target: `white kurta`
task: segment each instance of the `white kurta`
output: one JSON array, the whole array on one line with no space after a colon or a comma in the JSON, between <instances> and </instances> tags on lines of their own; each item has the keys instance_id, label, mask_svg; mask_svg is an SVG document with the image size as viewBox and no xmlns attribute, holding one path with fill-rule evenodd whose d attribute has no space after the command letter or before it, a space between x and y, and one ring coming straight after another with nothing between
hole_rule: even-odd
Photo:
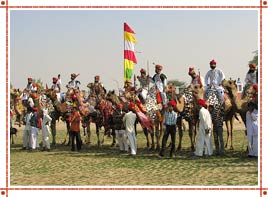
<instances>
[{"instance_id":1,"label":"white kurta","mask_svg":"<svg viewBox=\"0 0 268 197\"><path fill-rule=\"evenodd\" d=\"M204 148L205 150L205 154L211 155L213 154L212 137L211 139L212 123L211 116L208 110L203 107L202 107L199 112L199 121L200 119L199 126L199 130L197 135L196 146L195 155L199 156L203 156ZM210 130L208 134L205 133L206 128Z\"/></svg>"},{"instance_id":2,"label":"white kurta","mask_svg":"<svg viewBox=\"0 0 268 197\"><path fill-rule=\"evenodd\" d=\"M223 72L219 69L215 68L208 71L205 77L205 84L208 86L205 88L208 88L213 85L216 89L218 93L219 97L222 102L224 101L224 89L221 85L222 82L225 78L225 76Z\"/></svg>"},{"instance_id":3,"label":"white kurta","mask_svg":"<svg viewBox=\"0 0 268 197\"><path fill-rule=\"evenodd\" d=\"M31 129L30 120L32 116L32 113L27 113L25 116L25 124L26 122L25 127L23 133L23 147L28 148L32 147L31 138Z\"/></svg>"},{"instance_id":4,"label":"white kurta","mask_svg":"<svg viewBox=\"0 0 268 197\"><path fill-rule=\"evenodd\" d=\"M131 111L127 112L123 118L123 122L125 126L126 130L126 131L130 145L131 153L132 155L136 155L137 151L136 138L135 132L135 128L136 114Z\"/></svg>"},{"instance_id":5,"label":"white kurta","mask_svg":"<svg viewBox=\"0 0 268 197\"><path fill-rule=\"evenodd\" d=\"M257 73L255 70L253 73L247 73L245 78L245 82L246 86L248 84L254 84L258 83L257 78L256 72Z\"/></svg>"},{"instance_id":6,"label":"white kurta","mask_svg":"<svg viewBox=\"0 0 268 197\"><path fill-rule=\"evenodd\" d=\"M251 113L248 111L246 115L246 123L247 129L248 147L248 151L249 151L248 155L254 156L258 156L258 110L254 109L252 113Z\"/></svg>"},{"instance_id":7,"label":"white kurta","mask_svg":"<svg viewBox=\"0 0 268 197\"><path fill-rule=\"evenodd\" d=\"M47 110L43 110L44 115L43 113L42 129L42 141L43 147L47 147L45 148L50 149L50 143L49 139L50 129L49 125L52 120L52 119L48 114Z\"/></svg>"}]
</instances>

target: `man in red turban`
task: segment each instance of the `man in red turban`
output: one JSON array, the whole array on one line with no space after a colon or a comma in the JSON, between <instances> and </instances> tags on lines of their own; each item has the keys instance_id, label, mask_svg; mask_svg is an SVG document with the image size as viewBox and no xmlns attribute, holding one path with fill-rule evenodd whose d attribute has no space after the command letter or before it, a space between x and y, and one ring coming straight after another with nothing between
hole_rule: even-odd
<instances>
[{"instance_id":1,"label":"man in red turban","mask_svg":"<svg viewBox=\"0 0 268 197\"><path fill-rule=\"evenodd\" d=\"M249 69L246 75L245 80L245 86L249 85L256 84L258 83L257 74L256 64L249 64Z\"/></svg>"},{"instance_id":2,"label":"man in red turban","mask_svg":"<svg viewBox=\"0 0 268 197\"><path fill-rule=\"evenodd\" d=\"M197 84L199 84L202 88L204 85L204 81L203 77L202 77L199 75L197 75L194 69L194 67L189 67L189 70L188 75L192 76L191 77L191 80L190 85L193 86Z\"/></svg>"},{"instance_id":3,"label":"man in red turban","mask_svg":"<svg viewBox=\"0 0 268 197\"><path fill-rule=\"evenodd\" d=\"M225 78L223 71L217 68L216 67L216 62L214 59L210 61L210 66L211 70L209 70L206 74L205 79L206 89L211 88L209 87L214 86L216 88L218 95L219 98L222 104L224 101L224 89L221 84L222 84L222 82Z\"/></svg>"},{"instance_id":4,"label":"man in red turban","mask_svg":"<svg viewBox=\"0 0 268 197\"><path fill-rule=\"evenodd\" d=\"M162 69L163 71L163 66L158 64L156 65L155 66L155 75L152 77L150 77L151 82L153 82L157 88L157 98L161 98L162 99L158 99L159 104L160 102L165 106L167 103L168 102L167 97L165 92L166 90L167 82L167 78L165 74L161 73ZM158 96L159 95L161 96Z\"/></svg>"},{"instance_id":5,"label":"man in red turban","mask_svg":"<svg viewBox=\"0 0 268 197\"><path fill-rule=\"evenodd\" d=\"M205 150L205 154L207 155L211 155L213 154L212 137L211 139L212 123L211 116L208 110L206 109L207 105L204 99L198 99L197 103L199 111L199 130L197 135L196 144L196 149L194 153L195 157L199 157L203 156L204 148Z\"/></svg>"}]
</instances>

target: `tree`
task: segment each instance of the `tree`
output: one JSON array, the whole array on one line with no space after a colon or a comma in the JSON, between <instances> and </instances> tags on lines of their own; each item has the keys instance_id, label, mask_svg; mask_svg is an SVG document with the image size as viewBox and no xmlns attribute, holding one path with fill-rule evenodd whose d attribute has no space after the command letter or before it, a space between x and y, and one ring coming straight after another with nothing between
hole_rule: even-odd
<instances>
[{"instance_id":1,"label":"tree","mask_svg":"<svg viewBox=\"0 0 268 197\"><path fill-rule=\"evenodd\" d=\"M186 82L181 81L174 79L176 80L169 80L168 83L172 83L177 87L185 87L186 86Z\"/></svg>"},{"instance_id":2,"label":"tree","mask_svg":"<svg viewBox=\"0 0 268 197\"><path fill-rule=\"evenodd\" d=\"M258 65L258 50L256 50L251 53L254 53L254 55L253 59L249 61L249 64L254 64Z\"/></svg>"}]
</instances>

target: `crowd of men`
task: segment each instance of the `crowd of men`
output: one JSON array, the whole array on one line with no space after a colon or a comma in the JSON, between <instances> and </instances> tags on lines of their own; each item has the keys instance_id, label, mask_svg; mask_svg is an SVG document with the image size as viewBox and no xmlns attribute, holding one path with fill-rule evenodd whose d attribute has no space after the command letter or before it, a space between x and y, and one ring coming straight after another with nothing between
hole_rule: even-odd
<instances>
[{"instance_id":1,"label":"crowd of men","mask_svg":"<svg viewBox=\"0 0 268 197\"><path fill-rule=\"evenodd\" d=\"M164 67L160 65L155 65L155 74L152 76L147 75L145 69L140 69L140 74L137 78L140 84L140 87L133 86L131 80L126 80L123 90L123 94L135 94L140 102L135 103L139 105L145 104L146 99L151 83L156 88L156 101L160 104L160 108L164 115L164 135L162 139L162 146L159 155L160 159L165 156L166 146L169 135L171 136L171 142L170 157L174 157L175 151L175 144L177 113L175 110L177 103L173 100L169 100L166 93L167 87L167 76L162 73ZM25 124L23 136L23 150L29 149L34 151L39 149L38 137L39 129L42 129L42 150L50 151L50 146L49 138L50 132L50 124L52 119L49 113L50 106L48 102L41 107L42 113L40 114L34 101L39 88L37 84L33 83L33 79L29 77L26 87L21 96L22 102L27 105L27 112L24 118ZM216 154L225 154L223 140L223 119L219 122L213 122L211 115L213 108L211 108L202 97L197 100L197 105L199 113L199 128L197 136L194 157L209 156L213 154L212 132L214 136L216 150ZM137 117L134 103L131 101L126 109L120 102L116 107L113 114L113 120L115 132L118 141L120 152L130 152L130 155L137 155L137 146L135 128L135 124ZM225 78L223 71L216 66L217 64L215 60L209 61L210 69L206 74L204 79L199 73L196 73L194 67L189 67L189 76L191 77L190 86L198 84L202 87L205 87L205 91L213 86L216 88L220 102L224 103L224 89L222 86L222 82ZM258 157L258 110L257 102L258 98L254 98L248 104L248 111L246 117L249 157ZM71 151L81 150L82 144L80 133L80 129L81 115L77 104L73 104L70 119ZM97 99L104 98L107 92L104 86L100 81L100 75L94 76L94 82L87 85L90 91L89 94ZM245 87L251 85L257 92L258 88L257 68L255 64L249 64L249 70L246 75L245 80ZM80 86L80 82L76 80L79 74L71 73L71 79L66 86L67 90L74 89L79 90ZM62 82L59 73L58 77L53 77L51 89L55 91L60 95L62 94ZM89 96L82 101L87 103Z\"/></svg>"}]
</instances>

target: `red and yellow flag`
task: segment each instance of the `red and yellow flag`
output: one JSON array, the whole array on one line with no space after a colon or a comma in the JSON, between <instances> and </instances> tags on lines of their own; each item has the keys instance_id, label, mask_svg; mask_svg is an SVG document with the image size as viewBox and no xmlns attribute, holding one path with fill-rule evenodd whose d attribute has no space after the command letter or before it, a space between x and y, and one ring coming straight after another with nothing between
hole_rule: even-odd
<instances>
[{"instance_id":1,"label":"red and yellow flag","mask_svg":"<svg viewBox=\"0 0 268 197\"><path fill-rule=\"evenodd\" d=\"M135 32L129 27L127 23L124 23L124 81L129 80L131 80L131 78L133 74L134 66L137 62L135 55L134 49L134 45L136 42L136 40L133 34L135 34Z\"/></svg>"}]
</instances>

